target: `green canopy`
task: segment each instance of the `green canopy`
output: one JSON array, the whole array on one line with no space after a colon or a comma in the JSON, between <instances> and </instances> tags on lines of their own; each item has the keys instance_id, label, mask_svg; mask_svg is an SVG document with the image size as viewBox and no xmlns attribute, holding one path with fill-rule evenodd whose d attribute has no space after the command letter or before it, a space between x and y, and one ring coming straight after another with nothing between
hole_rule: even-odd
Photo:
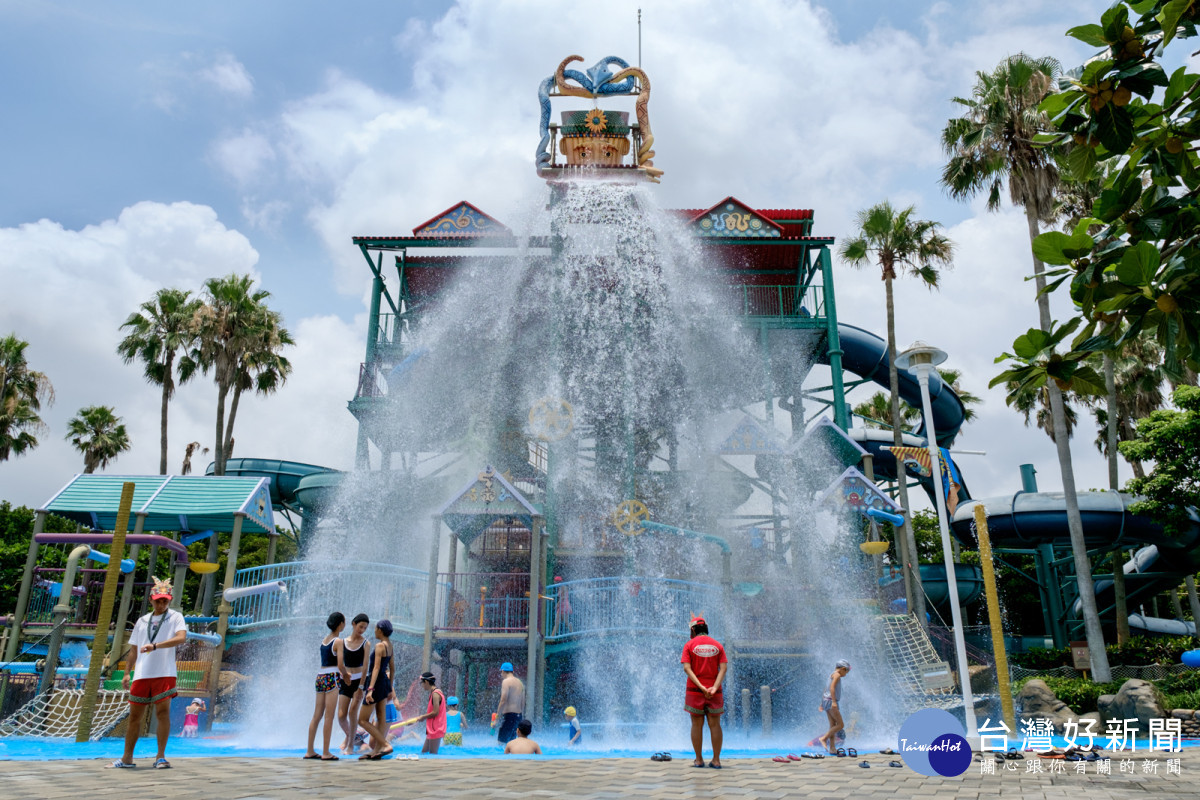
<instances>
[{"instance_id":1,"label":"green canopy","mask_svg":"<svg viewBox=\"0 0 1200 800\"><path fill-rule=\"evenodd\" d=\"M135 485L131 516L131 526L137 514L145 516L143 531L198 531L231 532L236 517L243 516L242 533L275 533L268 478L217 476L130 476L79 474L38 509L64 517L99 530L112 530L115 525L123 484L132 481Z\"/></svg>"}]
</instances>

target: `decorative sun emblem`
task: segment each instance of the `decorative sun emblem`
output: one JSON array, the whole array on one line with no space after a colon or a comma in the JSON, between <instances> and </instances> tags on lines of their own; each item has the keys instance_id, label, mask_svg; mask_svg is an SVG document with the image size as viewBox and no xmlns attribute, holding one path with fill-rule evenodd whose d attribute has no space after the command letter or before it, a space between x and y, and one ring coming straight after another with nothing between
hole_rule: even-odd
<instances>
[{"instance_id":1,"label":"decorative sun emblem","mask_svg":"<svg viewBox=\"0 0 1200 800\"><path fill-rule=\"evenodd\" d=\"M606 129L607 125L607 118L604 112L598 109L593 109L586 117L584 123L588 130L594 133L599 133Z\"/></svg>"}]
</instances>

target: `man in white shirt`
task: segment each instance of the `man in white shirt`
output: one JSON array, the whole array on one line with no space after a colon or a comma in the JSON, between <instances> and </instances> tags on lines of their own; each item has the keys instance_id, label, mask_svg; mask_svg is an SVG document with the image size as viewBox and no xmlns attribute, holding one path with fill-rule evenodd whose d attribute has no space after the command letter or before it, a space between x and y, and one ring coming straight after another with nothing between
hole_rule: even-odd
<instances>
[{"instance_id":1,"label":"man in white shirt","mask_svg":"<svg viewBox=\"0 0 1200 800\"><path fill-rule=\"evenodd\" d=\"M130 714L127 727L123 757L110 765L114 768L134 768L133 754L147 707L154 704L157 721L157 756L153 767L157 769L171 768L164 753L170 730L170 700L176 696L176 647L185 641L187 630L182 613L169 607L173 595L170 581L153 578L151 597L153 612L138 619L129 641L130 647L122 686L129 690ZM136 669L136 679L130 683L130 676Z\"/></svg>"}]
</instances>

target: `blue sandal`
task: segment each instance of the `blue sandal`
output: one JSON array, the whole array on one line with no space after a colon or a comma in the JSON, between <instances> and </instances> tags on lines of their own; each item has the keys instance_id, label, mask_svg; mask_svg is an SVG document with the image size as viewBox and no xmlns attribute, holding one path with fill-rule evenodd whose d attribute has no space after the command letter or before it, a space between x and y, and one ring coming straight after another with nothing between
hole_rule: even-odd
<instances>
[{"instance_id":1,"label":"blue sandal","mask_svg":"<svg viewBox=\"0 0 1200 800\"><path fill-rule=\"evenodd\" d=\"M170 769L171 765L165 757L156 759L153 765L153 769Z\"/></svg>"}]
</instances>

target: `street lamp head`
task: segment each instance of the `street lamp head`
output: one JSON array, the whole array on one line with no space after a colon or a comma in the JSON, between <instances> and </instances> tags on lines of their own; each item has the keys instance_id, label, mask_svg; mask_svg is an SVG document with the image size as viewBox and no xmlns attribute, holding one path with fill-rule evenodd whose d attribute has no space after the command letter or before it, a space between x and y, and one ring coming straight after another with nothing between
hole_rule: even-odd
<instances>
[{"instance_id":1,"label":"street lamp head","mask_svg":"<svg viewBox=\"0 0 1200 800\"><path fill-rule=\"evenodd\" d=\"M896 366L901 369L908 370L913 367L927 364L931 366L936 366L944 362L948 357L946 352L918 340L897 356Z\"/></svg>"}]
</instances>

